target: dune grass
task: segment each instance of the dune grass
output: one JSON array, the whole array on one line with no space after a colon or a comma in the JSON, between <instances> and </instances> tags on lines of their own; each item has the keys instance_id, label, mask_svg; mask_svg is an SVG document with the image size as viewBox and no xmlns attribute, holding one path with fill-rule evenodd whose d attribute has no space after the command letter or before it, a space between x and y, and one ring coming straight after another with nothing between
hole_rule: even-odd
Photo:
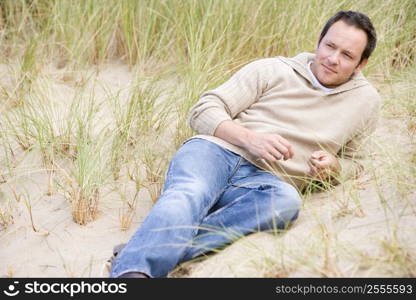
<instances>
[{"instance_id":1,"label":"dune grass","mask_svg":"<svg viewBox=\"0 0 416 300\"><path fill-rule=\"evenodd\" d=\"M293 56L300 52L313 52L322 26L329 17L341 9L358 10L371 16L378 33L378 46L364 72L383 95L382 119L394 122L385 126L402 125L397 142L379 134L369 149L370 158L366 173L375 192L372 196L383 207L385 219L394 219L389 224L390 235L377 241L381 252L370 257L363 251L348 250L325 225L321 223L315 249L309 255L317 257L316 263L300 254L292 254L293 265L286 263L283 269L294 270L304 263L311 272L320 276L346 276L357 273L340 271L329 253L335 246L344 256L360 257L356 264L366 265L365 260L372 261L372 270L380 268L397 276L413 276L416 263L415 249L400 238L400 220L411 211L415 214L414 192L416 185L416 113L415 77L416 19L413 15L416 10L416 2L412 0L394 1L336 1L324 0L300 1L187 0L183 1L129 0L74 1L60 0L5 0L0 2L0 149L0 231L13 224L13 197L2 191L19 190L16 179L24 176L19 166L28 152L40 154L41 160L37 165L30 165L30 172L46 172L48 179L44 190L46 195L63 194L70 205L74 222L85 225L99 217L100 199L112 189L117 191L113 201L121 203L120 228L125 231L131 225L139 193L145 189L152 202L156 202L164 181L164 177L170 158L185 139L193 135L185 121L190 107L197 101L202 92L221 83L240 67L254 59L279 55ZM342 191L323 189L335 198L333 219L366 215L361 192L368 182L351 180L343 183ZM100 69L114 60L129 67L131 82L120 88L99 82ZM264 274L274 274L279 262L269 258ZM392 202L405 203L399 214ZM64 85L69 94L57 96ZM306 204L314 194L304 194ZM122 187L133 186L132 194ZM318 258L319 252L325 253L323 261Z\"/></svg>"}]
</instances>

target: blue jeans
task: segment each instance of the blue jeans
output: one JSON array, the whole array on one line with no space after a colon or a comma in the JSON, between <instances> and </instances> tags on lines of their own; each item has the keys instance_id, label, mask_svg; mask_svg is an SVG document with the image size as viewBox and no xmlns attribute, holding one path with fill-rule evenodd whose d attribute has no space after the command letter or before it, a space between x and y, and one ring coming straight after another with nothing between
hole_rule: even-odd
<instances>
[{"instance_id":1,"label":"blue jeans","mask_svg":"<svg viewBox=\"0 0 416 300\"><path fill-rule=\"evenodd\" d=\"M185 142L172 159L166 177L164 188L159 198L140 227L117 257L112 268L111 277L117 277L126 272L142 272L154 277L164 277L180 263L230 243L239 238L252 232L286 228L288 224L297 218L301 202L299 194L295 188L272 174L258 168L240 156L212 142L203 139L195 138Z\"/></svg>"}]
</instances>

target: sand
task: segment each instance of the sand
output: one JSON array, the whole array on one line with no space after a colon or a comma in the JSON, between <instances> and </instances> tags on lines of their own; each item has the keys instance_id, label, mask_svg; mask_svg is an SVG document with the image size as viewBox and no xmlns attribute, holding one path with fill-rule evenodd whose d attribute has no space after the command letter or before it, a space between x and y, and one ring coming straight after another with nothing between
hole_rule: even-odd
<instances>
[{"instance_id":1,"label":"sand","mask_svg":"<svg viewBox=\"0 0 416 300\"><path fill-rule=\"evenodd\" d=\"M305 201L299 218L288 231L276 235L259 232L237 241L219 253L185 263L171 273L170 277L342 277L416 276L412 266L416 266L416 192L401 196L389 183L380 190L370 173L365 173L358 179L328 192L315 193ZM64 194L58 191L51 195L47 195L48 173L37 166L41 165L39 152L33 151L27 154L17 154L15 176L0 185L0 198L2 207L7 208L12 218L11 225L0 227L0 277L107 277L106 261L111 255L113 246L127 241L140 225L152 206L151 198L146 188L140 192L132 224L127 230L121 230L120 219L125 204L110 186L105 187L99 202L98 217L93 221L85 225L76 224L72 219L71 206ZM93 91L97 102L112 93L127 93L133 79L132 71L120 62L113 62L93 71L87 70L84 74L95 76L93 81L86 86L87 91ZM74 76L54 66L49 66L45 71L50 100L57 104L57 116L67 108L68 99L72 99L77 84L81 84L79 74ZM409 137L404 134L402 121L383 119L375 135L382 140L390 139L405 156L409 145ZM109 106L101 109L102 127L111 122ZM349 185L355 185L355 194L345 198ZM3 65L0 70L4 76L11 67ZM131 197L133 193L129 185L123 190ZM381 191L388 204L382 202L378 196ZM3 78L3 85L8 85L7 80ZM377 156L375 152L374 160L378 163Z\"/></svg>"}]
</instances>

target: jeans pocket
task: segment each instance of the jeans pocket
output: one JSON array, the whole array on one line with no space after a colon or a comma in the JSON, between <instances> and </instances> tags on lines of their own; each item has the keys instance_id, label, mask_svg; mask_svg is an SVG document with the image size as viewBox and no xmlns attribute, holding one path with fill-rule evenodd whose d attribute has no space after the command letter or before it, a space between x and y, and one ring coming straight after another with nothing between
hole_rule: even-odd
<instances>
[{"instance_id":1,"label":"jeans pocket","mask_svg":"<svg viewBox=\"0 0 416 300\"><path fill-rule=\"evenodd\" d=\"M250 189L264 190L275 189L273 188L278 188L279 186L274 184L261 182L249 182L251 183L241 184L233 184L234 187Z\"/></svg>"}]
</instances>

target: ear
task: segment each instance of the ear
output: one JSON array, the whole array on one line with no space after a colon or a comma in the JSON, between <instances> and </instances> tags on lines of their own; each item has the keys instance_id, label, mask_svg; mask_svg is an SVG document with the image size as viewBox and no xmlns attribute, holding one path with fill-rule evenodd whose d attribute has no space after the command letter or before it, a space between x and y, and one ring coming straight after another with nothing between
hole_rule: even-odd
<instances>
[{"instance_id":1,"label":"ear","mask_svg":"<svg viewBox=\"0 0 416 300\"><path fill-rule=\"evenodd\" d=\"M363 59L357 66L354 71L354 72L358 72L364 68L367 64L368 63L368 59Z\"/></svg>"}]
</instances>

